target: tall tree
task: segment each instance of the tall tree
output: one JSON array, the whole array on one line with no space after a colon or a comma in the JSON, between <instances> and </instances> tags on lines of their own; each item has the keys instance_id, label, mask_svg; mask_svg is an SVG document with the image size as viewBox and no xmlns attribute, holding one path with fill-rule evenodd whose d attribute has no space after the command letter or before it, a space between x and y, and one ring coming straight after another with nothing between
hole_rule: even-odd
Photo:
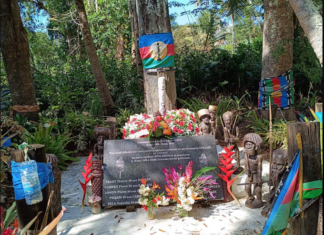
<instances>
[{"instance_id":1,"label":"tall tree","mask_svg":"<svg viewBox=\"0 0 324 235\"><path fill-rule=\"evenodd\" d=\"M290 4L294 11L298 19L300 24L304 31L310 43L313 48L316 55L319 60L322 67L323 67L323 27L323 19L319 12L316 8L312 0L289 0Z\"/></svg>"},{"instance_id":2,"label":"tall tree","mask_svg":"<svg viewBox=\"0 0 324 235\"><path fill-rule=\"evenodd\" d=\"M1 12L0 16L1 36L1 50L2 54L12 99L12 105L37 105L37 102L34 87L32 72L30 64L30 59L29 44L27 34L21 19L19 6L17 0L1 0L1 4L0 8ZM38 121L38 111L34 112L22 113L31 120Z\"/></svg>"},{"instance_id":3,"label":"tall tree","mask_svg":"<svg viewBox=\"0 0 324 235\"><path fill-rule=\"evenodd\" d=\"M89 26L87 17L83 0L75 0L76 5L79 17L79 22L81 26L82 34L83 35L85 48L89 59L94 77L96 81L98 91L103 108L104 112L104 115L113 115L114 113L115 106L110 93L107 82L106 82L98 57L96 53L96 49L93 43L93 41Z\"/></svg>"},{"instance_id":4,"label":"tall tree","mask_svg":"<svg viewBox=\"0 0 324 235\"><path fill-rule=\"evenodd\" d=\"M168 0L136 0L136 8L138 20L138 24L139 36L147 34L151 34L164 33L171 32L171 27L168 8ZM152 69L144 71L145 104L146 112L151 114L159 110L159 101L157 96L158 92L158 77L165 77L165 91L166 89L165 108L166 110L170 110L176 108L176 95L175 72L173 68L170 71L170 68L159 68L157 69Z\"/></svg>"},{"instance_id":5,"label":"tall tree","mask_svg":"<svg viewBox=\"0 0 324 235\"><path fill-rule=\"evenodd\" d=\"M294 34L293 15L293 10L287 0L264 0L264 18L262 64L262 80L267 77L275 77L291 69L293 65L293 38ZM290 109L284 112L285 118L288 120L296 120L296 115L292 106ZM268 111L262 112L264 117L268 117ZM281 118L281 112L277 112L275 116Z\"/></svg>"}]
</instances>

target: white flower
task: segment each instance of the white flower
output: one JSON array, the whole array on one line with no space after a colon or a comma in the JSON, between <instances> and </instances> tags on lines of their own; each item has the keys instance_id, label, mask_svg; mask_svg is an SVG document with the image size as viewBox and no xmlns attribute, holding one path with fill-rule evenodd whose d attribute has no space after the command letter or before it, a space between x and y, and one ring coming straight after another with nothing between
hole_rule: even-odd
<instances>
[{"instance_id":1,"label":"white flower","mask_svg":"<svg viewBox=\"0 0 324 235\"><path fill-rule=\"evenodd\" d=\"M190 205L183 205L183 209L187 211L191 211L192 210L192 206Z\"/></svg>"},{"instance_id":2,"label":"white flower","mask_svg":"<svg viewBox=\"0 0 324 235\"><path fill-rule=\"evenodd\" d=\"M144 205L143 202L143 198L139 198L138 202L140 205Z\"/></svg>"},{"instance_id":3,"label":"white flower","mask_svg":"<svg viewBox=\"0 0 324 235\"><path fill-rule=\"evenodd\" d=\"M170 199L169 199L164 196L163 196L161 200L163 202L161 204L162 206L169 205L169 203Z\"/></svg>"},{"instance_id":4,"label":"white flower","mask_svg":"<svg viewBox=\"0 0 324 235\"><path fill-rule=\"evenodd\" d=\"M189 198L190 204L194 204L195 201L192 197L191 195Z\"/></svg>"},{"instance_id":5,"label":"white flower","mask_svg":"<svg viewBox=\"0 0 324 235\"><path fill-rule=\"evenodd\" d=\"M144 190L143 194L144 196L148 196L151 190L149 187L146 187Z\"/></svg>"},{"instance_id":6,"label":"white flower","mask_svg":"<svg viewBox=\"0 0 324 235\"><path fill-rule=\"evenodd\" d=\"M192 191L189 187L186 191L188 197L191 197L192 193Z\"/></svg>"},{"instance_id":7,"label":"white flower","mask_svg":"<svg viewBox=\"0 0 324 235\"><path fill-rule=\"evenodd\" d=\"M140 187L139 192L142 196L144 193L145 185L142 184Z\"/></svg>"},{"instance_id":8,"label":"white flower","mask_svg":"<svg viewBox=\"0 0 324 235\"><path fill-rule=\"evenodd\" d=\"M143 201L143 205L147 205L148 201L148 199L144 199Z\"/></svg>"}]
</instances>

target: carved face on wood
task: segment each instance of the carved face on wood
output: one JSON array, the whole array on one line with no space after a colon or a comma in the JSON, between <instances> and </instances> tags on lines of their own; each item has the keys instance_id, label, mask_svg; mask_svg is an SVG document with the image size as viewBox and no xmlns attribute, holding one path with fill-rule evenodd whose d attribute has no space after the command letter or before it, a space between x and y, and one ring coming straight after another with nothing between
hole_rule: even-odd
<instances>
[{"instance_id":1,"label":"carved face on wood","mask_svg":"<svg viewBox=\"0 0 324 235\"><path fill-rule=\"evenodd\" d=\"M200 118L201 120L202 121L206 124L208 124L210 120L210 116L208 115L204 115Z\"/></svg>"},{"instance_id":2,"label":"carved face on wood","mask_svg":"<svg viewBox=\"0 0 324 235\"><path fill-rule=\"evenodd\" d=\"M223 115L224 124L228 130L229 128L230 130L233 120L233 113L229 111L225 112Z\"/></svg>"},{"instance_id":3,"label":"carved face on wood","mask_svg":"<svg viewBox=\"0 0 324 235\"><path fill-rule=\"evenodd\" d=\"M249 155L251 155L249 156L255 155L257 149L256 145L252 142L251 141L247 141L246 143L245 141L244 148L244 152Z\"/></svg>"},{"instance_id":4,"label":"carved face on wood","mask_svg":"<svg viewBox=\"0 0 324 235\"><path fill-rule=\"evenodd\" d=\"M97 138L97 143L99 146L103 146L104 142L104 140L107 138L105 136L101 135L100 134Z\"/></svg>"},{"instance_id":5,"label":"carved face on wood","mask_svg":"<svg viewBox=\"0 0 324 235\"><path fill-rule=\"evenodd\" d=\"M271 166L271 177L273 181L277 181L279 180L279 176L285 171L287 163L288 156L287 155L287 151L285 150L278 149L273 152L273 158Z\"/></svg>"},{"instance_id":6,"label":"carved face on wood","mask_svg":"<svg viewBox=\"0 0 324 235\"><path fill-rule=\"evenodd\" d=\"M215 112L210 110L209 109L210 119L213 120L215 119Z\"/></svg>"}]
</instances>

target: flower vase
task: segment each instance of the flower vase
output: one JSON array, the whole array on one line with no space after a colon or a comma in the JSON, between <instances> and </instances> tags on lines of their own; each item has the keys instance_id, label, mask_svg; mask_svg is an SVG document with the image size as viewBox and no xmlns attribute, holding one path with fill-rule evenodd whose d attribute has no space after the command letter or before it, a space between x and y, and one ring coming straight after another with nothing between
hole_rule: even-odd
<instances>
[{"instance_id":1,"label":"flower vase","mask_svg":"<svg viewBox=\"0 0 324 235\"><path fill-rule=\"evenodd\" d=\"M186 210L182 208L179 208L179 216L182 217L188 217L189 216L189 212Z\"/></svg>"},{"instance_id":2,"label":"flower vase","mask_svg":"<svg viewBox=\"0 0 324 235\"><path fill-rule=\"evenodd\" d=\"M148 209L147 213L148 211L148 218L149 220L153 220L154 218L153 207L148 207L147 211Z\"/></svg>"},{"instance_id":3,"label":"flower vase","mask_svg":"<svg viewBox=\"0 0 324 235\"><path fill-rule=\"evenodd\" d=\"M91 213L93 214L97 214L101 213L101 201L98 202L90 203L89 204L91 208Z\"/></svg>"}]
</instances>

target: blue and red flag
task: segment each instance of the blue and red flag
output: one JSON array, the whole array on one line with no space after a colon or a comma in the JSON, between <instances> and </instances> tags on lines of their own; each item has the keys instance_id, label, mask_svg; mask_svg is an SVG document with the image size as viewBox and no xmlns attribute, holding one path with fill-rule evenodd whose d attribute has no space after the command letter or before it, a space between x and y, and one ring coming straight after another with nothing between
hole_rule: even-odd
<instances>
[{"instance_id":1,"label":"blue and red flag","mask_svg":"<svg viewBox=\"0 0 324 235\"><path fill-rule=\"evenodd\" d=\"M275 195L270 214L261 235L273 235L286 234L286 230L289 218L294 216L296 209L299 208L299 175L300 151L298 151L294 159L285 172L281 180ZM310 199L315 198L322 194L322 180L303 183L303 199Z\"/></svg>"},{"instance_id":2,"label":"blue and red flag","mask_svg":"<svg viewBox=\"0 0 324 235\"><path fill-rule=\"evenodd\" d=\"M139 38L139 48L144 69L149 69L163 67L174 67L174 43L172 33L159 33L161 34L144 35Z\"/></svg>"}]
</instances>

